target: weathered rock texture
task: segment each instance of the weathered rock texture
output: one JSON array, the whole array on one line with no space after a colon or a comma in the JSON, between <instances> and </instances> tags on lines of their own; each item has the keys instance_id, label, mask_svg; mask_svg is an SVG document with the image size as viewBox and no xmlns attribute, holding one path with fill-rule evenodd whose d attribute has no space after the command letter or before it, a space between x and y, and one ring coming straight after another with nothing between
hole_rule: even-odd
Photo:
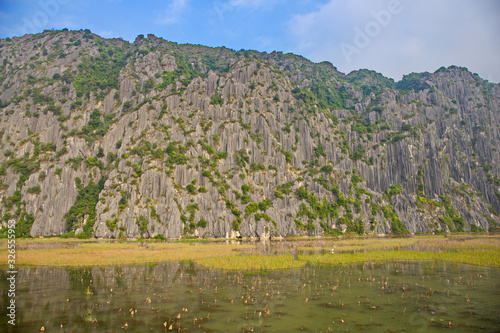
<instances>
[{"instance_id":1,"label":"weathered rock texture","mask_svg":"<svg viewBox=\"0 0 500 333\"><path fill-rule=\"evenodd\" d=\"M138 37L134 43L103 39L87 31L50 31L0 41L0 151L2 158L0 170L0 207L4 222L15 218L19 235L44 236L74 232L82 237L261 237L331 233L341 229L361 233L388 233L486 230L498 223L500 180L499 85L488 83L464 68L448 67L432 73L410 74L397 84L373 71L363 70L344 75L329 63L316 64L293 54L241 51L171 43L151 35Z\"/></svg>"}]
</instances>

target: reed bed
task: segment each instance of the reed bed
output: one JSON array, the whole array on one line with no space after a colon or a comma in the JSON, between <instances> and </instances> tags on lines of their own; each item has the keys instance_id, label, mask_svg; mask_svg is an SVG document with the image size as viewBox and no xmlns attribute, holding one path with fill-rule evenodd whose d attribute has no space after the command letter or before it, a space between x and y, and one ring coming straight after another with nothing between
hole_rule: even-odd
<instances>
[{"instance_id":1,"label":"reed bed","mask_svg":"<svg viewBox=\"0 0 500 333\"><path fill-rule=\"evenodd\" d=\"M439 260L484 266L493 266L500 267L500 251L482 250L471 250L456 252L443 252L439 253L415 251L400 251L391 250L387 251L374 251L368 252L346 253L299 255L299 260L312 263L325 264L348 264L358 262L387 261L412 261Z\"/></svg>"},{"instance_id":2,"label":"reed bed","mask_svg":"<svg viewBox=\"0 0 500 333\"><path fill-rule=\"evenodd\" d=\"M402 238L357 238L340 240L324 239L309 239L284 241L228 244L224 242L160 242L148 241L144 242L130 241L90 241L58 239L45 239L19 240L16 244L16 265L41 266L91 266L152 264L169 261L193 261L203 266L231 270L269 270L295 268L300 267L307 263L330 264L346 264L358 262L381 261L440 260L486 266L500 267L500 236L476 235L467 235L436 236L418 236ZM0 240L0 256L7 258L7 240ZM6 268L6 260L1 263Z\"/></svg>"},{"instance_id":3,"label":"reed bed","mask_svg":"<svg viewBox=\"0 0 500 333\"><path fill-rule=\"evenodd\" d=\"M234 244L200 244L178 243L112 243L108 242L102 243L91 243L85 242L73 248L35 249L17 250L16 265L57 266L70 266L68 267L87 266L126 265L147 264L171 261L183 261L196 260L216 256L222 256L230 253L234 250L246 247L248 245Z\"/></svg>"},{"instance_id":4,"label":"reed bed","mask_svg":"<svg viewBox=\"0 0 500 333\"><path fill-rule=\"evenodd\" d=\"M368 241L364 244L355 246L351 245L336 247L334 253L312 254L303 254L299 256L299 260L313 263L328 264L344 264L357 262L376 261L401 261L424 260L439 260L485 266L493 266L500 267L500 238L497 236L479 237L471 236L458 236L449 238L441 237L415 237L404 240L395 240L385 243L386 247L382 247L382 241L378 244L374 244ZM348 252L347 248L353 252ZM395 246L398 250L394 250Z\"/></svg>"},{"instance_id":5,"label":"reed bed","mask_svg":"<svg viewBox=\"0 0 500 333\"><path fill-rule=\"evenodd\" d=\"M308 242L301 242L304 243L296 248L300 251L307 252L330 251L332 249L336 252L372 251L377 250L400 249L408 246L431 238L424 236L420 237L392 238L360 238L341 240L324 241L316 242L312 241Z\"/></svg>"}]
</instances>

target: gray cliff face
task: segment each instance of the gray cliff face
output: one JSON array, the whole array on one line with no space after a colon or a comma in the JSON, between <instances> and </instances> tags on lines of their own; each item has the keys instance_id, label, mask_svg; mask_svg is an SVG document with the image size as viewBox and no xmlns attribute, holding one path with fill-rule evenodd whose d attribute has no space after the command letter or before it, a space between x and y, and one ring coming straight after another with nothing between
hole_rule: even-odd
<instances>
[{"instance_id":1,"label":"gray cliff face","mask_svg":"<svg viewBox=\"0 0 500 333\"><path fill-rule=\"evenodd\" d=\"M152 36L139 36L134 43L103 39L86 31L49 31L0 41L0 105L0 193L3 222L15 218L19 235L44 236L74 232L83 237L271 237L293 235L318 235L343 231L362 233L389 233L486 230L499 223L500 187L499 85L488 83L465 69L452 66L434 73L410 74L397 84L373 71L363 70L344 75L327 63L314 64L298 56L274 52L270 54L170 43Z\"/></svg>"}]
</instances>

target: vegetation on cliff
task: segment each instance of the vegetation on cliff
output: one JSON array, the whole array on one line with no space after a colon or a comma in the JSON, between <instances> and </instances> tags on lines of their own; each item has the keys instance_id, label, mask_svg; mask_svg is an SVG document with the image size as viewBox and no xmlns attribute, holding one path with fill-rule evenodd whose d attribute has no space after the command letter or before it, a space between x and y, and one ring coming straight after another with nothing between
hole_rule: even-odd
<instances>
[{"instance_id":1,"label":"vegetation on cliff","mask_svg":"<svg viewBox=\"0 0 500 333\"><path fill-rule=\"evenodd\" d=\"M54 235L122 238L259 237L385 233L400 234L481 231L498 226L500 206L500 130L500 88L457 66L442 67L434 73L410 73L397 83L365 68L345 75L327 62L313 63L297 55L177 44L151 35L137 37L133 44L119 39L104 39L88 31L64 30L0 40L0 190L0 213L4 227L9 219L16 219L18 236L45 236Z\"/></svg>"}]
</instances>

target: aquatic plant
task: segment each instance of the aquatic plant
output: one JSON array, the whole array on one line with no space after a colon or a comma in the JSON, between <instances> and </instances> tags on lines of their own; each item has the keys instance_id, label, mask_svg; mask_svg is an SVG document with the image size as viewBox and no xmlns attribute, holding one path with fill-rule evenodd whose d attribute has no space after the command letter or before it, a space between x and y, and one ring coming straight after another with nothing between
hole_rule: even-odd
<instances>
[{"instance_id":1,"label":"aquatic plant","mask_svg":"<svg viewBox=\"0 0 500 333\"><path fill-rule=\"evenodd\" d=\"M88 240L50 239L19 239L16 248L18 255L15 260L18 265L57 266L78 266L141 265L172 261L190 261L209 267L231 270L274 270L300 267L307 263L330 264L346 264L356 262L424 260L441 260L479 265L500 267L500 235L452 235L447 237L443 236L422 236L391 238L357 237L340 240L336 238L309 239L305 238L270 243L276 250L270 254L264 242L237 242L230 244L223 242L202 242L187 240L180 242L144 241L97 242ZM7 247L6 240L0 240L0 255L7 255Z\"/></svg>"}]
</instances>

